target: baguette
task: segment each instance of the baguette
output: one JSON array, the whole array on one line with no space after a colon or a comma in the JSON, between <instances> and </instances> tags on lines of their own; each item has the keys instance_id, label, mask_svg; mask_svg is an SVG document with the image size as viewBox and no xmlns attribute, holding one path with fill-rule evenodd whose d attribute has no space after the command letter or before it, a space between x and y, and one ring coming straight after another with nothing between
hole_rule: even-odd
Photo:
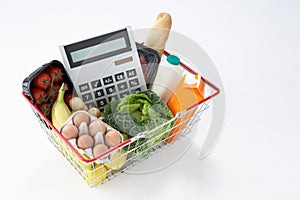
<instances>
[{"instance_id":1,"label":"baguette","mask_svg":"<svg viewBox=\"0 0 300 200\"><path fill-rule=\"evenodd\" d=\"M169 36L169 34L172 24L172 19L170 14L166 13L159 13L152 27L149 31L144 43L144 45L157 51L160 55L160 56L164 53L165 45Z\"/></svg>"}]
</instances>

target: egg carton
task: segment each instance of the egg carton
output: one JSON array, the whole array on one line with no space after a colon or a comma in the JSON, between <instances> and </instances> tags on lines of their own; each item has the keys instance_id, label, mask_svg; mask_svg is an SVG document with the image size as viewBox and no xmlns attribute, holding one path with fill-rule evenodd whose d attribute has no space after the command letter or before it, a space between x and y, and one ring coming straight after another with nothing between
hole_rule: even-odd
<instances>
[{"instance_id":1,"label":"egg carton","mask_svg":"<svg viewBox=\"0 0 300 200\"><path fill-rule=\"evenodd\" d=\"M62 135L74 148L82 156L87 159L98 158L94 162L98 164L107 164L112 161L112 157L119 151L115 150L115 146L122 143L124 139L121 133L104 122L86 111L82 110L78 110L71 115L68 119L61 127L59 131ZM77 129L75 136L66 137L69 133L64 134L66 129L67 125L71 125ZM110 140L112 139L105 139L106 133L111 131L115 131L120 138L115 141ZM105 150L107 146L107 151L103 151L95 156L95 149L97 145L102 145ZM85 114L80 116L88 116L88 121L83 119L79 119L78 114ZM92 145L86 143L91 143L90 137L92 140ZM101 123L96 123L97 120ZM84 142L84 139L89 140ZM76 117L76 123L74 120ZM94 124L94 127L90 126ZM61 145L65 145L63 142ZM104 127L99 127L103 125Z\"/></svg>"}]
</instances>

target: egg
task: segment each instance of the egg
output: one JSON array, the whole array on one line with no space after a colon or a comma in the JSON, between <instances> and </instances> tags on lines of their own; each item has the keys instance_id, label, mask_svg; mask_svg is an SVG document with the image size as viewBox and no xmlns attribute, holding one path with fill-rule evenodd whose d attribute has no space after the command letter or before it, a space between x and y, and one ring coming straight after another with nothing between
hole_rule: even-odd
<instances>
[{"instance_id":1,"label":"egg","mask_svg":"<svg viewBox=\"0 0 300 200\"><path fill-rule=\"evenodd\" d=\"M106 131L106 126L104 122L102 120L98 119L93 121L92 121L89 126L89 134L93 137L99 132L103 133L103 135Z\"/></svg>"},{"instance_id":2,"label":"egg","mask_svg":"<svg viewBox=\"0 0 300 200\"><path fill-rule=\"evenodd\" d=\"M68 140L73 138L77 138L78 136L78 131L77 127L72 124L67 124L62 128L61 132L64 137Z\"/></svg>"},{"instance_id":3,"label":"egg","mask_svg":"<svg viewBox=\"0 0 300 200\"><path fill-rule=\"evenodd\" d=\"M93 149L93 153L94 157L96 157L109 150L109 149L106 145L102 144L97 144ZM108 154L102 157L103 158L107 158L108 156Z\"/></svg>"},{"instance_id":4,"label":"egg","mask_svg":"<svg viewBox=\"0 0 300 200\"><path fill-rule=\"evenodd\" d=\"M111 130L109 130L105 135L105 144L110 147L113 147L121 143L121 137L119 132L113 129Z\"/></svg>"},{"instance_id":5,"label":"egg","mask_svg":"<svg viewBox=\"0 0 300 200\"><path fill-rule=\"evenodd\" d=\"M76 113L73 117L73 123L76 127L80 127L79 126L82 122L86 122L87 126L89 124L90 120L89 116L87 114L80 112L78 113Z\"/></svg>"},{"instance_id":6,"label":"egg","mask_svg":"<svg viewBox=\"0 0 300 200\"><path fill-rule=\"evenodd\" d=\"M84 149L92 148L94 144L94 141L92 137L88 135L81 135L77 140L77 146L81 149L86 150Z\"/></svg>"}]
</instances>

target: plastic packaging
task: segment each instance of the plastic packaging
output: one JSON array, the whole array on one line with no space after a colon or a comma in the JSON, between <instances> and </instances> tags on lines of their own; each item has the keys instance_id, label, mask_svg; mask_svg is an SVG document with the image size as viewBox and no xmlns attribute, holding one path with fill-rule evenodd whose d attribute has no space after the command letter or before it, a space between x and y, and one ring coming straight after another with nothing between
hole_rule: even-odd
<instances>
[{"instance_id":1,"label":"plastic packaging","mask_svg":"<svg viewBox=\"0 0 300 200\"><path fill-rule=\"evenodd\" d=\"M150 88L152 84L157 73L158 67L161 60L161 58L158 52L150 48L138 43L136 43L138 52L144 75L146 83L147 88Z\"/></svg>"},{"instance_id":2,"label":"plastic packaging","mask_svg":"<svg viewBox=\"0 0 300 200\"><path fill-rule=\"evenodd\" d=\"M176 88L178 84L182 79L184 75L182 68L178 65L180 64L180 60L177 56L173 55L169 55L166 59L166 61L162 60L161 64L158 67L157 75L156 76L152 85L151 90L158 94L164 102L167 102Z\"/></svg>"}]
</instances>

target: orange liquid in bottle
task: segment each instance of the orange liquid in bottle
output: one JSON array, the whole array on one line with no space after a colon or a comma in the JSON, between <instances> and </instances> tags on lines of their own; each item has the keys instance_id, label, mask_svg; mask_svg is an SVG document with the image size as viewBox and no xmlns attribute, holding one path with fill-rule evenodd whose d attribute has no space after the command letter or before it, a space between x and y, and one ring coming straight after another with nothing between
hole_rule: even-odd
<instances>
[{"instance_id":1,"label":"orange liquid in bottle","mask_svg":"<svg viewBox=\"0 0 300 200\"><path fill-rule=\"evenodd\" d=\"M186 74L180 82L171 96L167 103L167 105L174 116L179 112L182 112L204 99L204 92L205 84L203 80L201 79L199 86L200 87L197 87L197 83L189 84L185 83L186 78ZM174 128L172 129L170 133L169 138L166 139L166 142L170 143L174 141L183 133L186 126L194 114L197 109L197 107L196 107L189 110L176 120ZM195 79L199 79L198 75L195 75Z\"/></svg>"}]
</instances>

